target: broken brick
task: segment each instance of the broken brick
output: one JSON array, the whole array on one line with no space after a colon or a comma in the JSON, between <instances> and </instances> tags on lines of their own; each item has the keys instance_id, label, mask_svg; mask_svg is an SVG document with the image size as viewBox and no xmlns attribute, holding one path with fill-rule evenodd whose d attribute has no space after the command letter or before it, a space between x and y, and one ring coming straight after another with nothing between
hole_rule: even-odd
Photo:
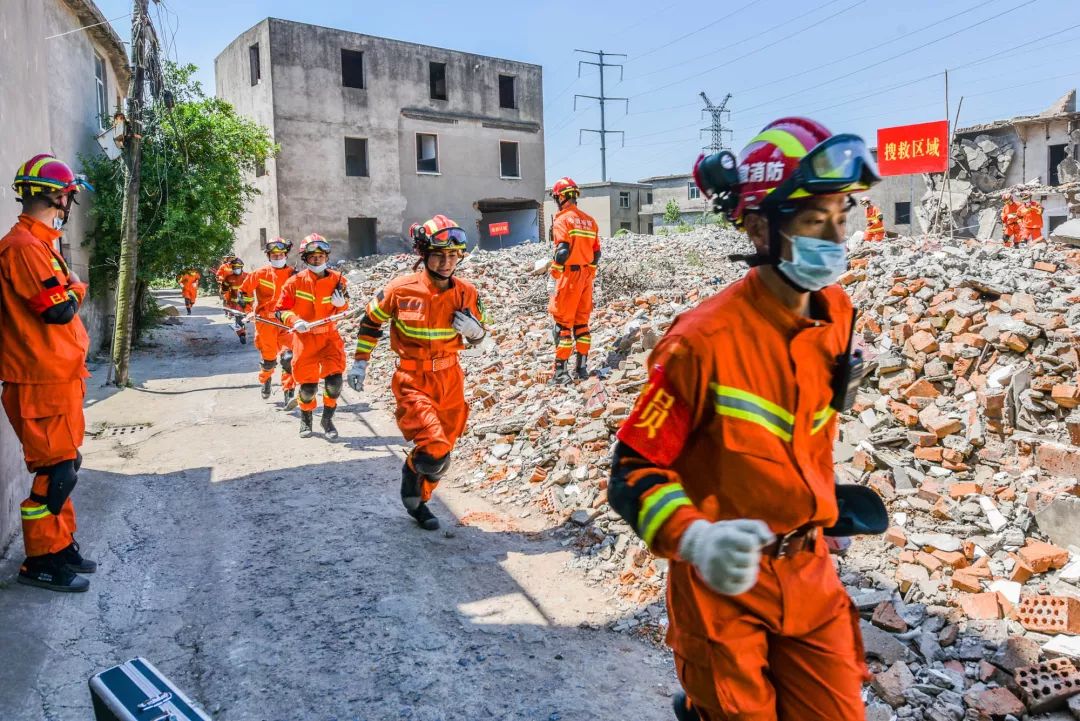
<instances>
[{"instance_id":1,"label":"broken brick","mask_svg":"<svg viewBox=\"0 0 1080 721\"><path fill-rule=\"evenodd\" d=\"M963 553L959 551L951 551L933 550L932 555L946 565L954 569L959 569L967 567L968 562Z\"/></svg>"},{"instance_id":2,"label":"broken brick","mask_svg":"<svg viewBox=\"0 0 1080 721\"><path fill-rule=\"evenodd\" d=\"M914 457L917 459L936 463L940 463L943 459L944 448L939 447L916 447L914 450Z\"/></svg>"},{"instance_id":3,"label":"broken brick","mask_svg":"<svg viewBox=\"0 0 1080 721\"><path fill-rule=\"evenodd\" d=\"M938 349L938 343L936 338L930 333L926 331L918 331L912 335L909 341L912 347L916 352L923 353L935 353Z\"/></svg>"},{"instance_id":4,"label":"broken brick","mask_svg":"<svg viewBox=\"0 0 1080 721\"><path fill-rule=\"evenodd\" d=\"M949 496L954 499L959 499L971 495L979 494L979 488L977 484L972 482L958 482L952 484L948 489Z\"/></svg>"},{"instance_id":5,"label":"broken brick","mask_svg":"<svg viewBox=\"0 0 1080 721\"><path fill-rule=\"evenodd\" d=\"M1051 392L1051 399L1060 406L1067 409L1077 408L1080 404L1080 387L1069 384L1059 384L1053 386Z\"/></svg>"},{"instance_id":6,"label":"broken brick","mask_svg":"<svg viewBox=\"0 0 1080 721\"><path fill-rule=\"evenodd\" d=\"M1006 688L1000 687L973 690L964 696L968 707L977 711L980 719L1003 719L1007 716L1022 717L1026 711L1025 704Z\"/></svg>"},{"instance_id":7,"label":"broken brick","mask_svg":"<svg viewBox=\"0 0 1080 721\"><path fill-rule=\"evenodd\" d=\"M1027 630L1054 634L1059 633L1080 634L1080 599L1060 596L1039 596L1029 595L1023 597L1017 609L1016 618Z\"/></svg>"},{"instance_id":8,"label":"broken brick","mask_svg":"<svg viewBox=\"0 0 1080 721\"><path fill-rule=\"evenodd\" d=\"M951 583L954 588L969 593L978 593L982 591L982 586L979 578L972 574L967 572L966 570L958 570L951 576Z\"/></svg>"},{"instance_id":9,"label":"broken brick","mask_svg":"<svg viewBox=\"0 0 1080 721\"><path fill-rule=\"evenodd\" d=\"M1066 658L1059 658L1016 670L1014 680L1019 688L1030 713L1040 713L1054 710L1065 704L1069 697L1080 691L1080 674L1071 660Z\"/></svg>"},{"instance_id":10,"label":"broken brick","mask_svg":"<svg viewBox=\"0 0 1080 721\"><path fill-rule=\"evenodd\" d=\"M931 432L935 433L939 438L943 438L948 435L958 432L962 429L962 424L960 420L941 415L937 415L922 419L925 427Z\"/></svg>"},{"instance_id":11,"label":"broken brick","mask_svg":"<svg viewBox=\"0 0 1080 721\"><path fill-rule=\"evenodd\" d=\"M915 397L935 398L941 395L940 391L933 384L924 378L918 380L903 391L902 396L909 399Z\"/></svg>"},{"instance_id":12,"label":"broken brick","mask_svg":"<svg viewBox=\"0 0 1080 721\"><path fill-rule=\"evenodd\" d=\"M1033 265L1034 269L1039 270L1045 272L1052 273L1056 272L1058 268L1056 264L1043 261L1036 261Z\"/></svg>"},{"instance_id":13,"label":"broken brick","mask_svg":"<svg viewBox=\"0 0 1080 721\"><path fill-rule=\"evenodd\" d=\"M1050 570L1063 567L1068 562L1069 554L1067 550L1046 542L1029 540L1026 546L1019 549L1018 554L1036 573L1043 573Z\"/></svg>"},{"instance_id":14,"label":"broken brick","mask_svg":"<svg viewBox=\"0 0 1080 721\"><path fill-rule=\"evenodd\" d=\"M895 633L901 633L908 630L908 624L902 619L891 601L884 601L875 608L871 620L874 625L887 631Z\"/></svg>"},{"instance_id":15,"label":"broken brick","mask_svg":"<svg viewBox=\"0 0 1080 721\"><path fill-rule=\"evenodd\" d=\"M1030 346L1030 342L1024 337L1014 332L1006 332L1000 336L999 341L1009 349L1014 352L1021 353L1025 352Z\"/></svg>"},{"instance_id":16,"label":"broken brick","mask_svg":"<svg viewBox=\"0 0 1080 721\"><path fill-rule=\"evenodd\" d=\"M923 551L916 552L916 563L923 566L931 573L940 570L943 565L941 561L931 554Z\"/></svg>"},{"instance_id":17,"label":"broken brick","mask_svg":"<svg viewBox=\"0 0 1080 721\"><path fill-rule=\"evenodd\" d=\"M890 526L886 531L884 537L886 541L900 548L904 548L906 546L907 542L906 536L902 528L895 526Z\"/></svg>"},{"instance_id":18,"label":"broken brick","mask_svg":"<svg viewBox=\"0 0 1080 721\"><path fill-rule=\"evenodd\" d=\"M1001 618L1001 611L996 593L989 592L984 593L971 593L960 597L960 606L967 617L972 619L993 620Z\"/></svg>"}]
</instances>

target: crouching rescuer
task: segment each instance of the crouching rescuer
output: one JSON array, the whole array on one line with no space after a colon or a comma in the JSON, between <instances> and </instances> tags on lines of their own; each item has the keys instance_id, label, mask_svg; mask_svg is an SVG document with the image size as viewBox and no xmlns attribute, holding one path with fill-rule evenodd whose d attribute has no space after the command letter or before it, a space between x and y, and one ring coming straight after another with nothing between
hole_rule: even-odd
<instances>
[{"instance_id":1,"label":"crouching rescuer","mask_svg":"<svg viewBox=\"0 0 1080 721\"><path fill-rule=\"evenodd\" d=\"M0 376L3 408L21 444L27 469L34 475L30 492L20 507L26 557L18 573L17 582L63 592L86 592L90 582L78 574L95 572L97 564L82 557L73 536L77 521L70 496L78 481L85 424L82 406L88 373L84 364L90 340L78 314L88 288L67 265L58 244L78 191L87 184L75 176L70 167L49 154L36 155L17 170L13 186L23 210L16 223L0 241Z\"/></svg>"},{"instance_id":2,"label":"crouching rescuer","mask_svg":"<svg viewBox=\"0 0 1080 721\"><path fill-rule=\"evenodd\" d=\"M458 362L458 352L485 339L487 318L475 286L454 275L467 247L467 235L452 219L438 214L422 225L413 225L411 232L419 258L413 273L394 279L371 299L362 318L353 363L348 375L349 386L358 392L362 390L370 355L382 334L382 326L391 321L390 345L399 358L392 384L398 426L405 439L416 443L402 467L401 497L406 510L424 530L437 530L440 524L427 505L437 485L450 467L451 453L466 424L469 409L464 396L464 374Z\"/></svg>"},{"instance_id":3,"label":"crouching rescuer","mask_svg":"<svg viewBox=\"0 0 1080 721\"><path fill-rule=\"evenodd\" d=\"M883 532L888 519L882 502L868 487L835 484L832 450L839 411L849 405L861 376L861 356L851 350L852 302L836 281L846 269L845 224L853 192L864 191L879 180L876 166L861 137L833 134L812 120L792 117L771 122L737 157L726 151L698 160L694 178L701 189L752 241L754 254L734 257L752 266L743 278L678 318L650 356L650 379L617 437L608 500L655 554L671 560L667 601L670 621L667 639L683 689L673 704L679 721L856 721L865 718L860 692L865 672L858 616L830 561L824 536Z\"/></svg>"}]
</instances>

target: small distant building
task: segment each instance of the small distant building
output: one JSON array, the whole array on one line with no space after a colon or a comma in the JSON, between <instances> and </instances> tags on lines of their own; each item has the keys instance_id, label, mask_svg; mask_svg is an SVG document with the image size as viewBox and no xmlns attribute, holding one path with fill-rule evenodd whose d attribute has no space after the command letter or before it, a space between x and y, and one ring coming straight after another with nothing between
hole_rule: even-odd
<instances>
[{"instance_id":1,"label":"small distant building","mask_svg":"<svg viewBox=\"0 0 1080 721\"><path fill-rule=\"evenodd\" d=\"M668 203L673 200L678 204L680 211L680 224L694 224L699 222L709 207L708 201L703 197L690 174L677 174L648 177L638 182L652 186L652 200L647 206L642 208L642 213L650 216L653 229L668 225L665 216Z\"/></svg>"},{"instance_id":2,"label":"small distant building","mask_svg":"<svg viewBox=\"0 0 1080 721\"><path fill-rule=\"evenodd\" d=\"M618 182L611 181L579 184L581 195L578 201L579 207L597 220L601 237L610 237L620 230L643 234L652 233L651 216L642 214L642 208L652 202L652 187L644 183ZM550 228L557 208L548 188L544 208L544 222L546 228Z\"/></svg>"}]
</instances>

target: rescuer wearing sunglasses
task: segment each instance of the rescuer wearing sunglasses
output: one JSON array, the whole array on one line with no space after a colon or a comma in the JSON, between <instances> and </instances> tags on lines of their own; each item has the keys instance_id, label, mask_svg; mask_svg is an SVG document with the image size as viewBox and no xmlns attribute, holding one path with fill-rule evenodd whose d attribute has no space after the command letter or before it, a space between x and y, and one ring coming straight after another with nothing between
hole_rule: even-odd
<instances>
[{"instance_id":1,"label":"rescuer wearing sunglasses","mask_svg":"<svg viewBox=\"0 0 1080 721\"><path fill-rule=\"evenodd\" d=\"M744 278L679 317L651 355L649 381L618 435L609 487L610 503L657 555L670 559L668 640L685 694L675 697L675 714L680 721L740 718L758 721L853 721L865 718L860 690L865 671L857 615L830 561L824 537L883 532L888 519L880 499L864 486L835 486L832 450L839 411L845 408L861 375L860 355L851 351L853 304L836 281L846 269L845 224L852 193L864 191L879 180L874 161L859 136L833 134L812 119L790 117L768 124L737 157L726 152L699 159L694 171L698 186L752 241L754 253L736 257L752 266Z\"/></svg>"},{"instance_id":2,"label":"rescuer wearing sunglasses","mask_svg":"<svg viewBox=\"0 0 1080 721\"><path fill-rule=\"evenodd\" d=\"M424 530L438 530L439 522L427 505L438 483L450 467L451 453L466 424L469 409L464 396L464 376L458 361L458 352L483 340L488 319L474 285L454 275L467 247L467 235L452 219L440 214L420 225L409 228L419 257L413 273L394 279L371 299L362 318L348 383L356 392L362 391L369 357L381 336L383 324L391 321L390 345L399 358L391 386L397 405L395 414L401 434L415 445L402 467L401 498L406 510Z\"/></svg>"}]
</instances>

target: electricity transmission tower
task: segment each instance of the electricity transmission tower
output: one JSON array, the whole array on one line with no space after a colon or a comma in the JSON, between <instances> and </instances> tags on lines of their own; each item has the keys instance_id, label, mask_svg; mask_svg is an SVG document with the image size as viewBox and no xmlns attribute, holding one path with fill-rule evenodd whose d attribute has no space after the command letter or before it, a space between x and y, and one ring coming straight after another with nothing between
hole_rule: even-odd
<instances>
[{"instance_id":1,"label":"electricity transmission tower","mask_svg":"<svg viewBox=\"0 0 1080 721\"><path fill-rule=\"evenodd\" d=\"M712 135L708 146L703 147L704 151L711 154L726 149L723 139L725 132L730 136L733 130L724 127L725 117L730 119L730 113L727 109L728 102L733 97L729 92L718 106L713 104L703 90L700 95L706 105L703 111L711 115L711 126L707 128L702 128L700 132L707 132Z\"/></svg>"},{"instance_id":2,"label":"electricity transmission tower","mask_svg":"<svg viewBox=\"0 0 1080 721\"><path fill-rule=\"evenodd\" d=\"M600 134L601 147L602 179L605 183L607 179L606 166L606 134L619 134L624 142L625 138L623 131L606 130L606 122L605 105L607 101L624 101L628 112L628 98L622 97L610 97L604 95L605 68L612 67L618 67L620 71L620 82L622 78L623 65L619 64L605 63L605 57L626 57L626 54L606 53L602 51L575 50L576 52L594 55L598 57L598 62L580 60L578 72L580 77L582 64L596 65L599 69L600 83L600 96L595 96L575 94L574 101L574 109L577 110L577 98L585 98L597 100L600 108L600 129L579 129L579 145L581 141L581 133L588 132Z\"/></svg>"}]
</instances>

